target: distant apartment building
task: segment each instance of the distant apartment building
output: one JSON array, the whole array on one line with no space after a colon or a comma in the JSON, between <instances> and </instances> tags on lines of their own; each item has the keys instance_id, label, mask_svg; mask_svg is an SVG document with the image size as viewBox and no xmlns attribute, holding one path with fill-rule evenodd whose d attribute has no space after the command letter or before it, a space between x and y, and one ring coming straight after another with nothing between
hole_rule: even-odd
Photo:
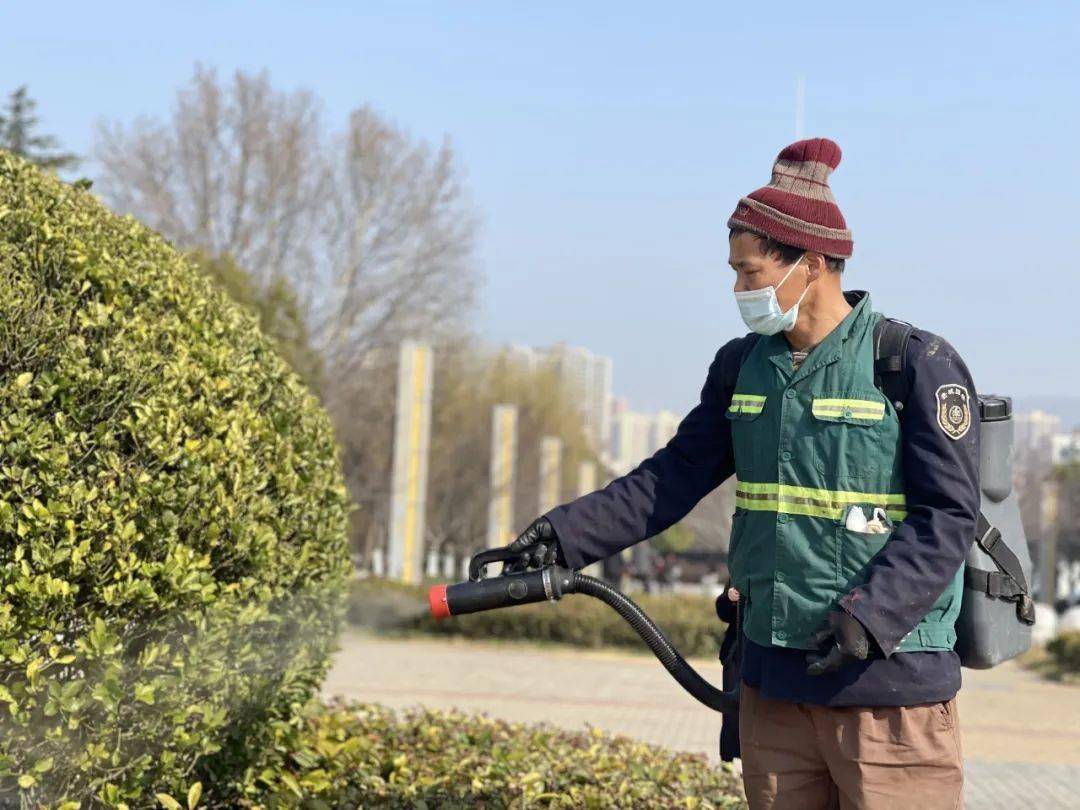
<instances>
[{"instance_id":1,"label":"distant apartment building","mask_svg":"<svg viewBox=\"0 0 1080 810\"><path fill-rule=\"evenodd\" d=\"M557 343L549 347L533 347L521 345L506 345L502 350L505 355L521 367L535 370L549 364L553 367L562 385L578 405L586 432L595 450L603 462L621 474L627 472L668 442L676 432L680 419L675 413L665 410L650 414L630 410L626 400L613 398L613 362L611 358L595 354L584 348Z\"/></svg>"},{"instance_id":2,"label":"distant apartment building","mask_svg":"<svg viewBox=\"0 0 1080 810\"><path fill-rule=\"evenodd\" d=\"M652 438L653 452L666 444L675 434L679 425L680 419L675 413L666 410L662 410L654 415L652 428L653 432Z\"/></svg>"},{"instance_id":3,"label":"distant apartment building","mask_svg":"<svg viewBox=\"0 0 1080 810\"><path fill-rule=\"evenodd\" d=\"M613 364L612 358L596 355L584 348L559 343L545 351L546 356L554 365L562 384L576 399L583 418L585 429L596 450L600 452L609 444L611 432L611 415Z\"/></svg>"},{"instance_id":4,"label":"distant apartment building","mask_svg":"<svg viewBox=\"0 0 1080 810\"><path fill-rule=\"evenodd\" d=\"M612 412L612 431L610 449L610 463L617 473L624 474L665 445L675 433L679 422L678 417L669 411L662 411L656 414L637 412L630 409L625 399L620 398L614 401Z\"/></svg>"},{"instance_id":5,"label":"distant apartment building","mask_svg":"<svg viewBox=\"0 0 1080 810\"><path fill-rule=\"evenodd\" d=\"M510 344L502 347L502 353L514 364L530 371L534 371L539 367L543 357L543 352L532 347L518 344Z\"/></svg>"},{"instance_id":6,"label":"distant apartment building","mask_svg":"<svg viewBox=\"0 0 1080 810\"><path fill-rule=\"evenodd\" d=\"M588 437L597 453L605 455L611 439L611 420L613 369L612 358L594 354L585 348L569 346L563 343L558 343L545 348L511 345L506 347L505 352L510 359L532 370L549 363L553 366L561 384L578 407Z\"/></svg>"},{"instance_id":7,"label":"distant apartment building","mask_svg":"<svg viewBox=\"0 0 1080 810\"><path fill-rule=\"evenodd\" d=\"M1061 433L1053 435L1050 439L1050 461L1052 465L1080 464L1080 431L1075 431L1071 433Z\"/></svg>"},{"instance_id":8,"label":"distant apartment building","mask_svg":"<svg viewBox=\"0 0 1080 810\"><path fill-rule=\"evenodd\" d=\"M1054 447L1054 437L1060 435L1060 417L1038 410L1027 412L1017 413L1014 418L1014 434L1016 474L1026 476L1047 471L1053 463Z\"/></svg>"},{"instance_id":9,"label":"distant apartment building","mask_svg":"<svg viewBox=\"0 0 1080 810\"><path fill-rule=\"evenodd\" d=\"M651 421L648 415L630 410L625 399L619 398L614 402L612 417L612 432L609 452L611 464L620 475L626 473L642 460L651 455L652 433Z\"/></svg>"}]
</instances>

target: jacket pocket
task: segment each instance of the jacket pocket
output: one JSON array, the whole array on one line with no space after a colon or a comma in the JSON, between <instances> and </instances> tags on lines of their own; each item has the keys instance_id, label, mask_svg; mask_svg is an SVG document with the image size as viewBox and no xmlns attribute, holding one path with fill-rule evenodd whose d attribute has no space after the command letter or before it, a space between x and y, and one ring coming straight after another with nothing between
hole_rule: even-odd
<instances>
[{"instance_id":1,"label":"jacket pocket","mask_svg":"<svg viewBox=\"0 0 1080 810\"><path fill-rule=\"evenodd\" d=\"M884 547L894 530L877 534L857 532L847 529L842 519L836 526L837 549L837 586L841 593L845 593L865 581L866 573L872 558ZM873 505L859 505L868 513L873 512Z\"/></svg>"},{"instance_id":2,"label":"jacket pocket","mask_svg":"<svg viewBox=\"0 0 1080 810\"><path fill-rule=\"evenodd\" d=\"M880 444L886 409L884 398L877 394L865 391L840 393L827 392L813 396L811 413L814 430L813 442L815 467L826 480L846 481L863 480L877 476L882 470L884 454Z\"/></svg>"},{"instance_id":3,"label":"jacket pocket","mask_svg":"<svg viewBox=\"0 0 1080 810\"><path fill-rule=\"evenodd\" d=\"M873 424L883 421L885 414L885 401L879 396L860 393L858 394L832 395L826 394L813 396L811 408L812 415L818 420L856 424Z\"/></svg>"},{"instance_id":4,"label":"jacket pocket","mask_svg":"<svg viewBox=\"0 0 1080 810\"><path fill-rule=\"evenodd\" d=\"M763 395L737 393L732 396L731 403L725 414L726 418L731 421L731 431L737 479L745 481L753 480L753 475L759 467L761 455L761 446L766 428L766 421L759 419L765 408L767 397Z\"/></svg>"}]
</instances>

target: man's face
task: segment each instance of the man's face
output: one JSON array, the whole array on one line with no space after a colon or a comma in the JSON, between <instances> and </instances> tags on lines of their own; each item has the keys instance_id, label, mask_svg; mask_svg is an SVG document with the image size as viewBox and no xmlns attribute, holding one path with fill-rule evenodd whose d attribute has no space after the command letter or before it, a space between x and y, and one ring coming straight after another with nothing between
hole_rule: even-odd
<instances>
[{"instance_id":1,"label":"man's face","mask_svg":"<svg viewBox=\"0 0 1080 810\"><path fill-rule=\"evenodd\" d=\"M790 263L786 263L779 257L766 254L761 248L759 239L750 233L742 232L729 239L729 263L736 272L734 292L744 292L779 285L791 268ZM783 311L787 311L802 294L806 286L805 274L800 274L798 267L787 280L777 291L777 298Z\"/></svg>"}]
</instances>

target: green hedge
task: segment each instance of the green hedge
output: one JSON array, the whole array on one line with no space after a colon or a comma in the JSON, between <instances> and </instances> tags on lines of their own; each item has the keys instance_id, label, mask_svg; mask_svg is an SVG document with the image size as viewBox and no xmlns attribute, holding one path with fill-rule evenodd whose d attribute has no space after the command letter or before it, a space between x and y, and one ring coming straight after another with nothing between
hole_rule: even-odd
<instances>
[{"instance_id":1,"label":"green hedge","mask_svg":"<svg viewBox=\"0 0 1080 810\"><path fill-rule=\"evenodd\" d=\"M354 580L350 590L348 616L351 623L385 633L419 633L461 636L470 638L552 642L594 648L614 646L642 650L647 649L632 628L610 606L586 595L568 595L555 604L543 603L517 606L438 620L429 617L426 586L411 586L382 579ZM716 657L726 626L716 616L714 600L704 596L662 594L654 595L633 594L632 598L655 622L683 655Z\"/></svg>"},{"instance_id":2,"label":"green hedge","mask_svg":"<svg viewBox=\"0 0 1080 810\"><path fill-rule=\"evenodd\" d=\"M257 329L256 322L158 236L131 218L113 215L86 190L74 188L0 151L0 590L0 802L64 807L150 806L155 792L184 794L198 781L221 797L250 779L266 746L317 690L334 644L349 566L345 531L348 505L329 418Z\"/></svg>"},{"instance_id":3,"label":"green hedge","mask_svg":"<svg viewBox=\"0 0 1080 810\"><path fill-rule=\"evenodd\" d=\"M740 780L727 765L712 767L702 755L674 752L596 730L574 733L559 730L548 724L512 724L482 715L414 709L399 717L389 709L371 704L339 705L319 709L278 741L279 758L261 774L243 807L282 808L431 808L738 808L745 807Z\"/></svg>"},{"instance_id":4,"label":"green hedge","mask_svg":"<svg viewBox=\"0 0 1080 810\"><path fill-rule=\"evenodd\" d=\"M1080 674L1080 631L1067 631L1060 634L1046 644L1046 651L1060 672L1064 674Z\"/></svg>"}]
</instances>

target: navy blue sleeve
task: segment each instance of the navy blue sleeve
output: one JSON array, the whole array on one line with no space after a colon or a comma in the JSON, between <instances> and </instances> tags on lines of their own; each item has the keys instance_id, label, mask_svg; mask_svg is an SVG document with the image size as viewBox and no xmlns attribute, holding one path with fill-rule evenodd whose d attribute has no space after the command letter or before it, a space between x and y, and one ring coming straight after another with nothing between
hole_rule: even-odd
<instances>
[{"instance_id":1,"label":"navy blue sleeve","mask_svg":"<svg viewBox=\"0 0 1080 810\"><path fill-rule=\"evenodd\" d=\"M555 530L567 564L576 570L657 534L680 520L707 494L734 473L730 423L725 414L730 402L742 357L743 342L747 337L730 341L716 353L701 391L699 403L682 420L675 435L666 445L627 474L614 480L600 490L584 495L545 514Z\"/></svg>"},{"instance_id":2,"label":"navy blue sleeve","mask_svg":"<svg viewBox=\"0 0 1080 810\"><path fill-rule=\"evenodd\" d=\"M977 394L969 371L953 347L942 338L918 329L912 333L907 352L908 398L901 413L902 455L907 515L871 562L867 581L841 598L839 605L861 622L888 657L904 636L920 622L954 576L974 540L980 504L978 476L979 418ZM969 428L955 439L939 421L939 398L949 395L950 386L960 386L968 392Z\"/></svg>"}]
</instances>

